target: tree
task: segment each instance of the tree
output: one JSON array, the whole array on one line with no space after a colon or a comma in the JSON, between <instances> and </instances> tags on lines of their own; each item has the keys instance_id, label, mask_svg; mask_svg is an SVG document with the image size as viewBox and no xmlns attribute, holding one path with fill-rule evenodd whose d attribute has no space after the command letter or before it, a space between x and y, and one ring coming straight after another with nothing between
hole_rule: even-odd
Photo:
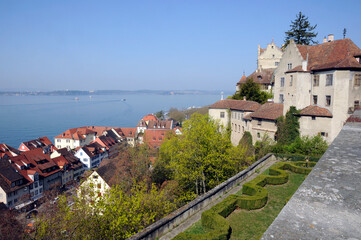
<instances>
[{"instance_id":1,"label":"tree","mask_svg":"<svg viewBox=\"0 0 361 240\"><path fill-rule=\"evenodd\" d=\"M235 93L232 97L232 99L236 99L239 100L244 98L245 96L247 100L251 101L255 101L261 104L265 104L263 103L267 102L268 98L272 98L271 97L267 92L261 91L259 86L258 84L254 82L252 78L249 78L241 87L240 91Z\"/></svg>"},{"instance_id":2,"label":"tree","mask_svg":"<svg viewBox=\"0 0 361 240\"><path fill-rule=\"evenodd\" d=\"M284 145L288 145L294 142L296 138L300 136L299 129L299 119L297 115L300 112L293 106L291 106L289 110L286 114L285 119L282 115L281 117L277 119L277 130L276 134L278 143Z\"/></svg>"},{"instance_id":3,"label":"tree","mask_svg":"<svg viewBox=\"0 0 361 240\"><path fill-rule=\"evenodd\" d=\"M304 45L317 44L318 42L314 40L313 39L319 34L316 32L314 32L314 30L317 26L317 24L313 26L309 22L307 17L300 12L299 13L294 21L291 21L290 30L285 32L286 35L285 40L284 48L288 45L290 40L292 39L294 40L296 44Z\"/></svg>"},{"instance_id":4,"label":"tree","mask_svg":"<svg viewBox=\"0 0 361 240\"><path fill-rule=\"evenodd\" d=\"M230 177L236 173L229 151L232 147L229 137L222 127L208 116L194 113L189 120L185 121L182 135L174 136L167 140L161 145L160 152L160 158L158 161L164 162L158 164L171 170L171 174L170 178L176 180L182 188L185 195L195 196L204 193Z\"/></svg>"},{"instance_id":5,"label":"tree","mask_svg":"<svg viewBox=\"0 0 361 240\"><path fill-rule=\"evenodd\" d=\"M156 111L155 115L158 119L163 120L164 118L164 112L162 110L157 112Z\"/></svg>"},{"instance_id":6,"label":"tree","mask_svg":"<svg viewBox=\"0 0 361 240\"><path fill-rule=\"evenodd\" d=\"M168 117L176 121L177 122L182 123L186 117L185 113L182 111L180 111L176 108L170 108L168 113Z\"/></svg>"},{"instance_id":7,"label":"tree","mask_svg":"<svg viewBox=\"0 0 361 240\"><path fill-rule=\"evenodd\" d=\"M125 239L130 237L147 226L163 217L175 209L176 205L168 200L172 189L159 190L153 185L149 188L146 183L140 182L132 188L130 194L124 193L118 184L114 186L105 194L100 196L94 192L94 188L87 191L81 191L89 194L89 191L93 191L93 196L97 197L96 201L89 202L89 196L80 194L75 200L75 203L70 207L67 202L65 197L61 196L52 214L45 215L41 214L34 225L35 231L33 239Z\"/></svg>"}]
</instances>

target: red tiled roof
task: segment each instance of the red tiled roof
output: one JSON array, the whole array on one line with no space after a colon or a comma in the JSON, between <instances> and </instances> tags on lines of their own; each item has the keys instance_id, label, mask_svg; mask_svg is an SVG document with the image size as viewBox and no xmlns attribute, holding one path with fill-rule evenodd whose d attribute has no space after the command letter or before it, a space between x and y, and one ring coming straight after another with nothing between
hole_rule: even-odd
<instances>
[{"instance_id":1,"label":"red tiled roof","mask_svg":"<svg viewBox=\"0 0 361 240\"><path fill-rule=\"evenodd\" d=\"M313 70L311 71L326 69L343 69L356 68L361 69L361 64L354 57L361 55L361 49L356 46L350 39L342 39L311 46L301 45L297 45L297 48L305 61L307 58L307 54L308 52L308 70Z\"/></svg>"},{"instance_id":2,"label":"red tiled roof","mask_svg":"<svg viewBox=\"0 0 361 240\"><path fill-rule=\"evenodd\" d=\"M88 126L84 127L86 128L97 133L96 136L104 135L103 134L103 132L108 130L112 129L112 127L108 127L94 126Z\"/></svg>"},{"instance_id":3,"label":"red tiled roof","mask_svg":"<svg viewBox=\"0 0 361 240\"><path fill-rule=\"evenodd\" d=\"M154 148L156 147L160 147L168 132L173 132L173 130L167 129L156 129L158 130L150 129L146 129L144 132L144 137L143 139L145 143Z\"/></svg>"},{"instance_id":4,"label":"red tiled roof","mask_svg":"<svg viewBox=\"0 0 361 240\"><path fill-rule=\"evenodd\" d=\"M225 99L223 100L217 101L217 102L209 106L209 108L222 109L229 109L246 111L253 112L257 110L261 105L259 103L252 101L237 100L231 99Z\"/></svg>"},{"instance_id":5,"label":"red tiled roof","mask_svg":"<svg viewBox=\"0 0 361 240\"><path fill-rule=\"evenodd\" d=\"M319 107L319 106L314 105L310 105L305 108L301 110L299 115L302 116L312 116L323 117L327 117L332 118L333 116L331 112L327 109Z\"/></svg>"},{"instance_id":6,"label":"red tiled roof","mask_svg":"<svg viewBox=\"0 0 361 240\"><path fill-rule=\"evenodd\" d=\"M30 150L37 148L40 148L48 146L53 146L52 142L45 136L46 137L41 137L36 139L21 143L23 144Z\"/></svg>"},{"instance_id":7,"label":"red tiled roof","mask_svg":"<svg viewBox=\"0 0 361 240\"><path fill-rule=\"evenodd\" d=\"M0 159L2 158L6 155L10 156L8 157L13 157L18 155L19 153L20 155L20 151L4 143L3 143L1 144L0 145Z\"/></svg>"},{"instance_id":8,"label":"red tiled roof","mask_svg":"<svg viewBox=\"0 0 361 240\"><path fill-rule=\"evenodd\" d=\"M246 82L247 78L244 73L243 75L239 81L238 83L241 83Z\"/></svg>"},{"instance_id":9,"label":"red tiled roof","mask_svg":"<svg viewBox=\"0 0 361 240\"><path fill-rule=\"evenodd\" d=\"M279 117L283 115L283 104L277 103L265 103L256 111L251 114L252 119L253 118L266 119L271 120L275 120Z\"/></svg>"},{"instance_id":10,"label":"red tiled roof","mask_svg":"<svg viewBox=\"0 0 361 240\"><path fill-rule=\"evenodd\" d=\"M130 128L120 127L122 128L114 129L119 133L121 133L119 134L125 137L135 137L136 128ZM120 129L120 132L118 132L118 129Z\"/></svg>"},{"instance_id":11,"label":"red tiled roof","mask_svg":"<svg viewBox=\"0 0 361 240\"><path fill-rule=\"evenodd\" d=\"M155 115L151 114L149 114L145 116L142 118L142 120L147 121L158 121L158 119Z\"/></svg>"},{"instance_id":12,"label":"red tiled roof","mask_svg":"<svg viewBox=\"0 0 361 240\"><path fill-rule=\"evenodd\" d=\"M169 120L171 121L159 121L161 120L155 121L152 120L148 122L147 127L149 129L154 129L158 128L167 129L172 129L172 123L173 121Z\"/></svg>"},{"instance_id":13,"label":"red tiled roof","mask_svg":"<svg viewBox=\"0 0 361 240\"><path fill-rule=\"evenodd\" d=\"M66 130L66 131L59 135L54 138L58 138L69 139L79 140L83 140L86 138L82 135L95 134L96 134L96 132L87 128L88 127L82 127L80 128L75 128Z\"/></svg>"}]
</instances>

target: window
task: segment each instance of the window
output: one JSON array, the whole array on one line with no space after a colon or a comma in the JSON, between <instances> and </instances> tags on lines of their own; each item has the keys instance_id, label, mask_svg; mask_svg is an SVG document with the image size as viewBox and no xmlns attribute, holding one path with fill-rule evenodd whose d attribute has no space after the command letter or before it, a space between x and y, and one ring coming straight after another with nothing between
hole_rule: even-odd
<instances>
[{"instance_id":1,"label":"window","mask_svg":"<svg viewBox=\"0 0 361 240\"><path fill-rule=\"evenodd\" d=\"M326 106L330 106L331 104L331 96L327 95L326 98Z\"/></svg>"},{"instance_id":2,"label":"window","mask_svg":"<svg viewBox=\"0 0 361 240\"><path fill-rule=\"evenodd\" d=\"M326 77L326 86L332 86L333 84L333 74L327 74Z\"/></svg>"},{"instance_id":3,"label":"window","mask_svg":"<svg viewBox=\"0 0 361 240\"><path fill-rule=\"evenodd\" d=\"M288 63L288 70L292 69L292 63Z\"/></svg>"},{"instance_id":4,"label":"window","mask_svg":"<svg viewBox=\"0 0 361 240\"><path fill-rule=\"evenodd\" d=\"M328 137L328 133L326 132L319 132L319 135L324 137Z\"/></svg>"},{"instance_id":5,"label":"window","mask_svg":"<svg viewBox=\"0 0 361 240\"><path fill-rule=\"evenodd\" d=\"M259 120L258 121L257 125L261 126L262 124L262 120L261 119Z\"/></svg>"},{"instance_id":6,"label":"window","mask_svg":"<svg viewBox=\"0 0 361 240\"><path fill-rule=\"evenodd\" d=\"M312 116L312 120L316 120L316 117L314 116Z\"/></svg>"},{"instance_id":7,"label":"window","mask_svg":"<svg viewBox=\"0 0 361 240\"><path fill-rule=\"evenodd\" d=\"M244 126L242 126L242 132L246 131L244 130Z\"/></svg>"},{"instance_id":8,"label":"window","mask_svg":"<svg viewBox=\"0 0 361 240\"><path fill-rule=\"evenodd\" d=\"M355 81L354 86L361 86L361 74L355 74Z\"/></svg>"},{"instance_id":9,"label":"window","mask_svg":"<svg viewBox=\"0 0 361 240\"><path fill-rule=\"evenodd\" d=\"M70 143L70 140L68 139L65 141L68 143Z\"/></svg>"},{"instance_id":10,"label":"window","mask_svg":"<svg viewBox=\"0 0 361 240\"><path fill-rule=\"evenodd\" d=\"M317 95L313 95L313 104L316 105L317 103L318 96Z\"/></svg>"},{"instance_id":11,"label":"window","mask_svg":"<svg viewBox=\"0 0 361 240\"><path fill-rule=\"evenodd\" d=\"M36 181L34 184L34 188L37 188L38 187L38 183Z\"/></svg>"},{"instance_id":12,"label":"window","mask_svg":"<svg viewBox=\"0 0 361 240\"><path fill-rule=\"evenodd\" d=\"M293 75L290 75L290 86L294 85L293 84Z\"/></svg>"},{"instance_id":13,"label":"window","mask_svg":"<svg viewBox=\"0 0 361 240\"><path fill-rule=\"evenodd\" d=\"M18 200L19 199L14 199L14 205Z\"/></svg>"},{"instance_id":14,"label":"window","mask_svg":"<svg viewBox=\"0 0 361 240\"><path fill-rule=\"evenodd\" d=\"M273 54L272 57L273 58L276 56Z\"/></svg>"},{"instance_id":15,"label":"window","mask_svg":"<svg viewBox=\"0 0 361 240\"><path fill-rule=\"evenodd\" d=\"M240 120L240 113L238 113L238 120Z\"/></svg>"},{"instance_id":16,"label":"window","mask_svg":"<svg viewBox=\"0 0 361 240\"><path fill-rule=\"evenodd\" d=\"M260 138L260 134L261 133L257 132L257 138Z\"/></svg>"},{"instance_id":17,"label":"window","mask_svg":"<svg viewBox=\"0 0 361 240\"><path fill-rule=\"evenodd\" d=\"M232 122L232 129L231 127L232 131L234 128L234 124Z\"/></svg>"},{"instance_id":18,"label":"window","mask_svg":"<svg viewBox=\"0 0 361 240\"><path fill-rule=\"evenodd\" d=\"M284 87L284 81L285 83L284 78L284 77L281 77L281 87Z\"/></svg>"},{"instance_id":19,"label":"window","mask_svg":"<svg viewBox=\"0 0 361 240\"><path fill-rule=\"evenodd\" d=\"M12 201L8 201L8 205L12 205Z\"/></svg>"},{"instance_id":20,"label":"window","mask_svg":"<svg viewBox=\"0 0 361 240\"><path fill-rule=\"evenodd\" d=\"M42 180L41 182L40 180L39 185L42 186L43 184Z\"/></svg>"},{"instance_id":21,"label":"window","mask_svg":"<svg viewBox=\"0 0 361 240\"><path fill-rule=\"evenodd\" d=\"M57 142L61 142L61 139L57 139Z\"/></svg>"},{"instance_id":22,"label":"window","mask_svg":"<svg viewBox=\"0 0 361 240\"><path fill-rule=\"evenodd\" d=\"M38 195L38 190L36 190L35 193L35 195Z\"/></svg>"},{"instance_id":23,"label":"window","mask_svg":"<svg viewBox=\"0 0 361 240\"><path fill-rule=\"evenodd\" d=\"M33 184L32 182L29 186L29 189L33 189Z\"/></svg>"},{"instance_id":24,"label":"window","mask_svg":"<svg viewBox=\"0 0 361 240\"><path fill-rule=\"evenodd\" d=\"M225 112L220 112L220 118L224 118L225 116Z\"/></svg>"},{"instance_id":25,"label":"window","mask_svg":"<svg viewBox=\"0 0 361 240\"><path fill-rule=\"evenodd\" d=\"M354 109L356 110L360 105L359 100L355 100L357 101L354 101Z\"/></svg>"},{"instance_id":26,"label":"window","mask_svg":"<svg viewBox=\"0 0 361 240\"><path fill-rule=\"evenodd\" d=\"M279 95L280 103L284 103L284 98L283 94L281 94Z\"/></svg>"},{"instance_id":27,"label":"window","mask_svg":"<svg viewBox=\"0 0 361 240\"><path fill-rule=\"evenodd\" d=\"M279 62L275 62L275 66L278 66L279 64Z\"/></svg>"},{"instance_id":28,"label":"window","mask_svg":"<svg viewBox=\"0 0 361 240\"><path fill-rule=\"evenodd\" d=\"M42 193L42 190L44 189L40 188L39 191L39 193Z\"/></svg>"},{"instance_id":29,"label":"window","mask_svg":"<svg viewBox=\"0 0 361 240\"><path fill-rule=\"evenodd\" d=\"M319 75L314 75L313 80L313 85L314 87L319 86Z\"/></svg>"},{"instance_id":30,"label":"window","mask_svg":"<svg viewBox=\"0 0 361 240\"><path fill-rule=\"evenodd\" d=\"M238 132L240 132L240 125L238 125Z\"/></svg>"}]
</instances>

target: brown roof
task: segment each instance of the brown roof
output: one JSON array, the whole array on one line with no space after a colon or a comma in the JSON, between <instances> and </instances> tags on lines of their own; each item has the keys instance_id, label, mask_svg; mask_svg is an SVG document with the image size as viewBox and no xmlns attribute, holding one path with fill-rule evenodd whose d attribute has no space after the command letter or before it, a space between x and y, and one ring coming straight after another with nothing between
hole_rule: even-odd
<instances>
[{"instance_id":1,"label":"brown roof","mask_svg":"<svg viewBox=\"0 0 361 240\"><path fill-rule=\"evenodd\" d=\"M83 128L86 128L92 131L96 132L96 136L100 136L104 134L102 133L108 130L112 129L112 127L108 127L94 126L88 126Z\"/></svg>"},{"instance_id":2,"label":"brown roof","mask_svg":"<svg viewBox=\"0 0 361 240\"><path fill-rule=\"evenodd\" d=\"M308 54L308 69L313 71L317 70L330 69L345 69L356 68L361 69L361 64L354 57L361 55L361 49L354 44L351 39L342 39L311 46L301 45L297 45L298 49L302 56L305 61L307 58L307 52Z\"/></svg>"},{"instance_id":3,"label":"brown roof","mask_svg":"<svg viewBox=\"0 0 361 240\"><path fill-rule=\"evenodd\" d=\"M225 99L223 100L217 101L217 102L209 106L209 108L222 109L229 109L246 111L253 112L257 110L261 105L259 103L252 101L239 100L229 99Z\"/></svg>"},{"instance_id":4,"label":"brown roof","mask_svg":"<svg viewBox=\"0 0 361 240\"><path fill-rule=\"evenodd\" d=\"M53 146L52 142L45 136L46 137L41 137L36 139L21 143L23 144L30 150L37 148L41 148L51 145L49 146Z\"/></svg>"},{"instance_id":5,"label":"brown roof","mask_svg":"<svg viewBox=\"0 0 361 240\"><path fill-rule=\"evenodd\" d=\"M4 157L6 155L10 157L12 157L16 156L20 154L20 151L4 143L3 143L1 144L0 145L0 159Z\"/></svg>"},{"instance_id":6,"label":"brown roof","mask_svg":"<svg viewBox=\"0 0 361 240\"><path fill-rule=\"evenodd\" d=\"M247 77L247 79L252 78L255 83L262 84L271 84L273 73L275 69L262 69L259 71L257 70Z\"/></svg>"},{"instance_id":7,"label":"brown roof","mask_svg":"<svg viewBox=\"0 0 361 240\"><path fill-rule=\"evenodd\" d=\"M251 117L254 118L264 119L275 120L279 117L283 115L283 104L277 103L266 103L262 105L258 110L251 114Z\"/></svg>"},{"instance_id":8,"label":"brown roof","mask_svg":"<svg viewBox=\"0 0 361 240\"><path fill-rule=\"evenodd\" d=\"M246 82L247 78L244 73L243 75L239 81L238 83L241 83Z\"/></svg>"},{"instance_id":9,"label":"brown roof","mask_svg":"<svg viewBox=\"0 0 361 240\"><path fill-rule=\"evenodd\" d=\"M286 73L299 72L306 72L308 71L304 71L301 65L299 65L294 68L287 71L286 72Z\"/></svg>"},{"instance_id":10,"label":"brown roof","mask_svg":"<svg viewBox=\"0 0 361 240\"><path fill-rule=\"evenodd\" d=\"M331 112L327 109L319 107L319 106L314 105L310 105L303 109L302 109L299 115L302 116L312 116L323 117L327 117L332 118L333 116Z\"/></svg>"},{"instance_id":11,"label":"brown roof","mask_svg":"<svg viewBox=\"0 0 361 240\"><path fill-rule=\"evenodd\" d=\"M96 171L110 187L111 187L116 184L120 184L119 177L118 177L120 173L121 169L119 163L115 162L117 160L113 159L103 159L98 168Z\"/></svg>"},{"instance_id":12,"label":"brown roof","mask_svg":"<svg viewBox=\"0 0 361 240\"><path fill-rule=\"evenodd\" d=\"M115 129L122 137L135 137L136 128L130 128L123 127Z\"/></svg>"},{"instance_id":13,"label":"brown roof","mask_svg":"<svg viewBox=\"0 0 361 240\"><path fill-rule=\"evenodd\" d=\"M160 147L168 132L172 132L174 130L166 129L146 129L144 132L144 142L148 144L150 146L154 148Z\"/></svg>"}]
</instances>

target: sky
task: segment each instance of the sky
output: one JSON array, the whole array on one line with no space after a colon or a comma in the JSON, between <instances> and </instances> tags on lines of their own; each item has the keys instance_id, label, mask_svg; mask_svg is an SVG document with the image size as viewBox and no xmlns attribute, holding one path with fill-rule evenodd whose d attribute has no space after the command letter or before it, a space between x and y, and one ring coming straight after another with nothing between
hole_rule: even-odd
<instances>
[{"instance_id":1,"label":"sky","mask_svg":"<svg viewBox=\"0 0 361 240\"><path fill-rule=\"evenodd\" d=\"M334 1L246 1L180 0L118 1L64 0L60 1L38 0L26 1L0 0L0 91L20 91L83 90L138 90L142 89L159 90L214 90L225 91L234 90L244 71L247 76L257 68L257 48L259 43L263 49L273 40L279 47L283 44L285 36L284 32L290 29L290 23L300 11L308 17L311 24L317 24L317 39L320 43L325 35L334 34L335 40L343 38L343 28L347 29L346 37L351 39L361 48L361 20L359 16L360 0Z\"/></svg>"}]
</instances>

